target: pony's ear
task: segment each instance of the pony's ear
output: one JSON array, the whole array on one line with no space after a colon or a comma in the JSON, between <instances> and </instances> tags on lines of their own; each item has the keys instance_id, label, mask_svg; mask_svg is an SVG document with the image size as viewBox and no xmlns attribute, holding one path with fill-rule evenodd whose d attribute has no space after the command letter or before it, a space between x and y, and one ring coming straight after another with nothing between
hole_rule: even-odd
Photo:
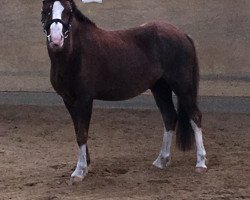
<instances>
[{"instance_id":1,"label":"pony's ear","mask_svg":"<svg viewBox=\"0 0 250 200\"><path fill-rule=\"evenodd\" d=\"M73 11L75 7L75 3L74 0L68 0L68 1L70 4Z\"/></svg>"},{"instance_id":2,"label":"pony's ear","mask_svg":"<svg viewBox=\"0 0 250 200\"><path fill-rule=\"evenodd\" d=\"M44 4L50 1L48 0L42 0L43 5Z\"/></svg>"},{"instance_id":3,"label":"pony's ear","mask_svg":"<svg viewBox=\"0 0 250 200\"><path fill-rule=\"evenodd\" d=\"M68 0L67 3L68 4L71 6L71 10L72 8L72 4L73 6L74 2L73 0Z\"/></svg>"},{"instance_id":4,"label":"pony's ear","mask_svg":"<svg viewBox=\"0 0 250 200\"><path fill-rule=\"evenodd\" d=\"M71 5L75 2L72 0L67 0Z\"/></svg>"}]
</instances>

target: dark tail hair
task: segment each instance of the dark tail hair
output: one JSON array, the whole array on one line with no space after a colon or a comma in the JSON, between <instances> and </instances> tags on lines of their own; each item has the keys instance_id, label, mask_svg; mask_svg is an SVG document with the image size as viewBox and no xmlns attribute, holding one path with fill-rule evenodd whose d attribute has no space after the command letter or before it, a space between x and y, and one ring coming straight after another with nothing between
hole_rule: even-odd
<instances>
[{"instance_id":1,"label":"dark tail hair","mask_svg":"<svg viewBox=\"0 0 250 200\"><path fill-rule=\"evenodd\" d=\"M176 144L179 149L183 151L186 151L191 149L193 145L194 141L194 132L191 125L190 121L190 117L183 106L182 106L180 102L178 102L178 106L177 110L178 118L176 130Z\"/></svg>"},{"instance_id":2,"label":"dark tail hair","mask_svg":"<svg viewBox=\"0 0 250 200\"><path fill-rule=\"evenodd\" d=\"M189 107L191 106L190 105L186 105L185 102L178 100L178 106L177 111L178 115L178 119L176 131L176 143L178 148L183 151L186 151L191 149L194 143L194 132L191 125L190 120L190 116L187 112L194 108ZM193 102L196 107L197 103L197 98L199 82L199 69L197 56L195 46L193 40L187 35L186 35L191 44L193 48L193 55L192 53L193 58L192 67L193 67L192 80L192 90L190 94L190 97L187 97L187 101L193 101Z\"/></svg>"},{"instance_id":3,"label":"dark tail hair","mask_svg":"<svg viewBox=\"0 0 250 200\"><path fill-rule=\"evenodd\" d=\"M193 96L196 102L197 100L198 91L199 85L199 75L200 77L199 70L199 65L198 61L197 54L196 50L195 45L192 39L189 35L186 35L186 36L191 44L193 48Z\"/></svg>"}]
</instances>

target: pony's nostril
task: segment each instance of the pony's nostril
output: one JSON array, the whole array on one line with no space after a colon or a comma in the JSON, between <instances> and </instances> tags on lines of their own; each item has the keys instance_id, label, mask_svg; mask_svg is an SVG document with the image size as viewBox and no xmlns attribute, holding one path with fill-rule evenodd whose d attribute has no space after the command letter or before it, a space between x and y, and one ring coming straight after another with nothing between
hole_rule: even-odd
<instances>
[{"instance_id":1,"label":"pony's nostril","mask_svg":"<svg viewBox=\"0 0 250 200\"><path fill-rule=\"evenodd\" d=\"M48 42L51 42L51 35L49 35L47 36Z\"/></svg>"}]
</instances>

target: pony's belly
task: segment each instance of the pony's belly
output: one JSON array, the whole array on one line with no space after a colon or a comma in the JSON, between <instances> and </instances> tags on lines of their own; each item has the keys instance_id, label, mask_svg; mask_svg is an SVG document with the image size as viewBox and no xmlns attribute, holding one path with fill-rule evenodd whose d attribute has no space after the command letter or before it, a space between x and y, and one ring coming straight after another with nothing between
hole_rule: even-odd
<instances>
[{"instance_id":1,"label":"pony's belly","mask_svg":"<svg viewBox=\"0 0 250 200\"><path fill-rule=\"evenodd\" d=\"M132 87L128 87L119 88L115 87L104 90L103 91L98 93L95 99L101 100L112 101L120 101L129 99L137 96L149 89L151 88L152 84L148 84L141 87L139 87L135 85Z\"/></svg>"},{"instance_id":2,"label":"pony's belly","mask_svg":"<svg viewBox=\"0 0 250 200\"><path fill-rule=\"evenodd\" d=\"M119 94L109 93L97 96L95 99L99 100L108 101L121 101L130 99L135 97L146 91L145 89L144 91L136 93L124 94Z\"/></svg>"},{"instance_id":3,"label":"pony's belly","mask_svg":"<svg viewBox=\"0 0 250 200\"><path fill-rule=\"evenodd\" d=\"M126 100L134 97L139 95L152 87L158 79L162 76L162 72L160 68L155 68L155 70L147 70L150 72L144 72L146 71L136 74L131 74L131 76L122 77L121 75L119 76L111 76L108 78L102 79L96 86L96 99L102 100L115 101ZM112 77L116 77L116 78L112 78ZM117 77L120 77L120 79L118 78Z\"/></svg>"}]
</instances>

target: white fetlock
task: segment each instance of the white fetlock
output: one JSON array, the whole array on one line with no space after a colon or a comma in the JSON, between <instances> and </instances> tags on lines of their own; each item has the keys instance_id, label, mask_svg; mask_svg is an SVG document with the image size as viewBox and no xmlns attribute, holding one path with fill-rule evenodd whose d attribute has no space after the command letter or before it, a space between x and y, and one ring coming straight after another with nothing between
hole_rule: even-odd
<instances>
[{"instance_id":1,"label":"white fetlock","mask_svg":"<svg viewBox=\"0 0 250 200\"><path fill-rule=\"evenodd\" d=\"M202 155L197 155L198 160L197 158L196 168L203 168L207 169L206 163L207 161L206 157L205 157Z\"/></svg>"},{"instance_id":2,"label":"white fetlock","mask_svg":"<svg viewBox=\"0 0 250 200\"><path fill-rule=\"evenodd\" d=\"M201 173L205 172L207 171L206 160L206 153L205 148L203 143L202 132L201 128L198 127L193 120L191 120L191 124L194 131L195 137L196 146L197 150L197 157L196 170L194 171Z\"/></svg>"},{"instance_id":3,"label":"white fetlock","mask_svg":"<svg viewBox=\"0 0 250 200\"><path fill-rule=\"evenodd\" d=\"M164 128L164 133L162 147L159 155L155 161L153 163L154 166L158 168L163 169L168 166L169 166L170 162L170 152L172 137L174 131L173 130L167 131Z\"/></svg>"},{"instance_id":4,"label":"white fetlock","mask_svg":"<svg viewBox=\"0 0 250 200\"><path fill-rule=\"evenodd\" d=\"M71 180L76 181L74 180L78 181L84 179L85 175L86 176L88 172L87 164L86 153L86 145L83 145L79 147L78 161L77 164L75 171L71 174Z\"/></svg>"},{"instance_id":5,"label":"white fetlock","mask_svg":"<svg viewBox=\"0 0 250 200\"><path fill-rule=\"evenodd\" d=\"M71 173L71 178L76 177L80 178L81 179L82 179L87 175L88 171L87 167L83 168L78 168L78 166L72 174Z\"/></svg>"},{"instance_id":6,"label":"white fetlock","mask_svg":"<svg viewBox=\"0 0 250 200\"><path fill-rule=\"evenodd\" d=\"M164 157L160 154L157 158L153 163L154 166L158 168L163 169L167 167L168 165L169 167L170 161L169 157Z\"/></svg>"}]
</instances>

